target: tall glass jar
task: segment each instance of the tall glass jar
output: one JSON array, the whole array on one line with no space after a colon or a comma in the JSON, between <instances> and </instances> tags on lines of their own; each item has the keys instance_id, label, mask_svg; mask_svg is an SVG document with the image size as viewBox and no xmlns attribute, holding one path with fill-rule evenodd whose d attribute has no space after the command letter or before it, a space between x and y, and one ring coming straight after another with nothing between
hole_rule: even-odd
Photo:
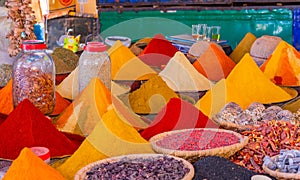
<instances>
[{"instance_id":1,"label":"tall glass jar","mask_svg":"<svg viewBox=\"0 0 300 180\"><path fill-rule=\"evenodd\" d=\"M22 50L13 64L12 80L13 82L13 101L15 108L22 100L27 99L31 102L43 113L47 115L52 113L54 109L55 105L55 67L51 56L47 54L46 49L46 45L43 41L33 40L25 40L21 45Z\"/></svg>"},{"instance_id":2,"label":"tall glass jar","mask_svg":"<svg viewBox=\"0 0 300 180\"><path fill-rule=\"evenodd\" d=\"M81 55L79 59L79 78L78 76L79 82L79 92L81 92L88 84L92 78L96 77L100 79L109 90L111 89L111 64L106 45L100 42L88 42L83 53Z\"/></svg>"}]
</instances>

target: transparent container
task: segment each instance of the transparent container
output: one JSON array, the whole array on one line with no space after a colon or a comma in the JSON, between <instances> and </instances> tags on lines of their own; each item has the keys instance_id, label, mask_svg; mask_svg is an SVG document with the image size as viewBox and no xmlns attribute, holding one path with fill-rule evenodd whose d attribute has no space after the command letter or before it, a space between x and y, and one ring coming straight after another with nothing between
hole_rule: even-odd
<instances>
[{"instance_id":1,"label":"transparent container","mask_svg":"<svg viewBox=\"0 0 300 180\"><path fill-rule=\"evenodd\" d=\"M13 101L15 108L22 100L27 99L31 102L43 113L47 115L52 113L54 109L55 105L55 67L52 58L47 54L46 49L46 45L43 41L33 40L27 40L21 43L22 50L13 64L12 76L13 84Z\"/></svg>"},{"instance_id":2,"label":"transparent container","mask_svg":"<svg viewBox=\"0 0 300 180\"><path fill-rule=\"evenodd\" d=\"M79 82L79 92L80 92L87 86L91 79L95 77L99 78L110 91L111 87L111 64L106 45L100 42L88 42L83 53L81 55L79 59L79 78L78 76Z\"/></svg>"}]
</instances>

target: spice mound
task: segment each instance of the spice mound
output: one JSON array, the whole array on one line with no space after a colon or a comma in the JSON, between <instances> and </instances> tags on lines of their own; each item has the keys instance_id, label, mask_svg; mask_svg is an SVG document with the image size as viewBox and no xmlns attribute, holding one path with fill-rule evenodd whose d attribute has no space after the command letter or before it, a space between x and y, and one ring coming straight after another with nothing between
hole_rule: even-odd
<instances>
[{"instance_id":1,"label":"spice mound","mask_svg":"<svg viewBox=\"0 0 300 180\"><path fill-rule=\"evenodd\" d=\"M139 154L135 155L134 154L126 156L122 156L106 159L90 164L91 168L87 166L79 171L75 177L76 180L83 178L87 180L98 179L126 179L130 180L143 179L171 179L175 180L188 179L192 179L194 172L192 165L184 160L176 157L164 155L148 154ZM89 168L86 171L85 168Z\"/></svg>"},{"instance_id":2,"label":"spice mound","mask_svg":"<svg viewBox=\"0 0 300 180\"><path fill-rule=\"evenodd\" d=\"M253 126L249 131L245 131L240 134L249 137L249 143L241 150L234 155L231 159L234 162L256 172L264 173L262 168L263 160L264 156L273 156L278 155L281 149L300 149L300 130L298 126L294 125L289 122L280 120L282 121L270 120L272 121L262 121L259 126L255 127Z\"/></svg>"},{"instance_id":3,"label":"spice mound","mask_svg":"<svg viewBox=\"0 0 300 180\"><path fill-rule=\"evenodd\" d=\"M79 59L78 55L77 55L70 50L65 48L60 47L56 47L51 55L52 59L53 58L55 66L56 72L56 74L62 74L69 73L75 69L77 67Z\"/></svg>"},{"instance_id":4,"label":"spice mound","mask_svg":"<svg viewBox=\"0 0 300 180\"><path fill-rule=\"evenodd\" d=\"M222 124L222 122L227 122L232 123L243 126L248 125L257 125L260 121L269 120L283 120L293 122L295 122L296 118L295 119L295 114L287 110L283 110L281 107L274 105L266 108L263 104L256 102L250 104L246 110L242 110L242 108L237 104L233 102L229 102L229 103L225 105L223 109L221 109L221 111L215 115L213 119Z\"/></svg>"},{"instance_id":5,"label":"spice mound","mask_svg":"<svg viewBox=\"0 0 300 180\"><path fill-rule=\"evenodd\" d=\"M265 156L263 165L263 169L269 174L279 179L283 178L286 179L300 179L300 170L299 165L300 151L298 150L290 150L282 149L281 151L280 149L280 154L272 157L266 156Z\"/></svg>"},{"instance_id":6,"label":"spice mound","mask_svg":"<svg viewBox=\"0 0 300 180\"><path fill-rule=\"evenodd\" d=\"M245 168L241 166L237 165L233 163L229 160L221 157L215 156L207 156L209 157L204 157L199 160L193 164L195 170L195 174L194 179L197 180L201 180L205 179L214 180L245 179L251 179L252 176L258 174ZM219 168L216 168L216 164L217 166Z\"/></svg>"},{"instance_id":7,"label":"spice mound","mask_svg":"<svg viewBox=\"0 0 300 180\"><path fill-rule=\"evenodd\" d=\"M165 154L172 155L186 159L190 162L194 162L201 157L210 156L218 156L228 158L244 147L248 142L248 138L243 136L236 132L227 130L210 128L194 128L190 129L176 130L163 133L154 136L149 140L154 151L160 153Z\"/></svg>"}]
</instances>

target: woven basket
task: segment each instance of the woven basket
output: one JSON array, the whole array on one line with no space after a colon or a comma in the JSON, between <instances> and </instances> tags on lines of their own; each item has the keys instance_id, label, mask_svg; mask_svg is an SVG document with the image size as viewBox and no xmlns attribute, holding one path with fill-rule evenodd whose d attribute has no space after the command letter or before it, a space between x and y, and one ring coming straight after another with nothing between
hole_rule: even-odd
<instances>
[{"instance_id":1,"label":"woven basket","mask_svg":"<svg viewBox=\"0 0 300 180\"><path fill-rule=\"evenodd\" d=\"M227 130L233 130L231 131L241 132L247 130L248 130L252 127L256 125L240 125L232 122L222 121L218 120L218 119L214 117L211 119L221 127Z\"/></svg>"},{"instance_id":2,"label":"woven basket","mask_svg":"<svg viewBox=\"0 0 300 180\"><path fill-rule=\"evenodd\" d=\"M276 178L277 179L300 179L300 174L292 173L285 173L277 171L274 171L270 169L266 166L265 167L264 163L262 167L265 172L270 175ZM275 160L274 159L279 155L271 157L271 159Z\"/></svg>"},{"instance_id":3,"label":"woven basket","mask_svg":"<svg viewBox=\"0 0 300 180\"><path fill-rule=\"evenodd\" d=\"M116 162L121 160L124 158L131 159L144 158L142 159L154 158L158 158L163 156L167 156L183 162L184 166L189 169L190 169L189 173L186 174L182 180L192 180L192 179L194 176L194 168L192 164L185 160L174 156L159 154L129 154L131 155L126 155L114 157L109 158L94 162L87 165L78 171L75 175L75 176L74 180L85 180L86 178L86 173L93 167L97 165L109 162Z\"/></svg>"},{"instance_id":4,"label":"woven basket","mask_svg":"<svg viewBox=\"0 0 300 180\"><path fill-rule=\"evenodd\" d=\"M210 156L218 156L226 158L228 158L244 147L248 142L248 138L243 136L240 134L236 132L227 130L210 128L197 128L193 129L187 129L170 131L158 134L152 137L149 141L150 142L152 147L155 152L165 154L171 155L185 159L190 162L193 163L200 159L201 157ZM227 146L212 149L193 151L186 151L167 149L157 146L156 141L163 139L164 137L168 135L168 136L176 133L190 131L196 130L200 130L201 129L213 131L231 133L238 137L240 141L239 143Z\"/></svg>"}]
</instances>

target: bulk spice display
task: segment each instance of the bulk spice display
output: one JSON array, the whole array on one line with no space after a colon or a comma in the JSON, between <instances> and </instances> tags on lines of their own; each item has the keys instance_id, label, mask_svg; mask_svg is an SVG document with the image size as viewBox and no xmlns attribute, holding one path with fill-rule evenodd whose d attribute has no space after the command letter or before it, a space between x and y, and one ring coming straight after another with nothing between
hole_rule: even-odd
<instances>
[{"instance_id":1,"label":"bulk spice display","mask_svg":"<svg viewBox=\"0 0 300 180\"><path fill-rule=\"evenodd\" d=\"M247 131L243 131L241 134L248 137L249 141L247 145L240 151L234 155L231 159L232 161L253 171L263 173L262 165L263 163L263 159L266 155L271 157L279 154L281 149L300 149L300 130L298 126L286 121L270 120L272 121L268 121L262 122L257 127L253 127Z\"/></svg>"}]
</instances>

